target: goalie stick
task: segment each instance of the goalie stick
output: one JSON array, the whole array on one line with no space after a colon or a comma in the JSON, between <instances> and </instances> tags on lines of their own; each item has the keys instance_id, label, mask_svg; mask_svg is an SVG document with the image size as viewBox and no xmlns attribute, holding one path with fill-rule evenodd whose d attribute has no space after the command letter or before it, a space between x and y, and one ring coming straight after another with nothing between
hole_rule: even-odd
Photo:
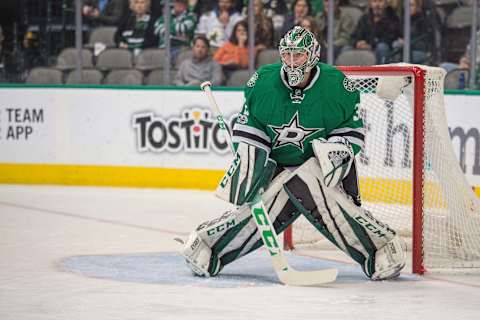
<instances>
[{"instance_id":1,"label":"goalie stick","mask_svg":"<svg viewBox=\"0 0 480 320\"><path fill-rule=\"evenodd\" d=\"M319 285L335 281L338 273L338 269L328 269L313 271L298 271L291 267L284 255L283 251L279 245L278 237L272 223L264 204L260 196L256 196L254 200L250 203L251 213L259 231L263 242L267 249L271 257L273 266L277 275L281 282L287 285L298 286L310 286ZM201 83L200 86L207 96L211 106L215 113L219 126L225 133L225 137L231 149L232 153L235 153L231 135L227 128L220 109L212 93L211 88L212 84L208 81Z\"/></svg>"}]
</instances>

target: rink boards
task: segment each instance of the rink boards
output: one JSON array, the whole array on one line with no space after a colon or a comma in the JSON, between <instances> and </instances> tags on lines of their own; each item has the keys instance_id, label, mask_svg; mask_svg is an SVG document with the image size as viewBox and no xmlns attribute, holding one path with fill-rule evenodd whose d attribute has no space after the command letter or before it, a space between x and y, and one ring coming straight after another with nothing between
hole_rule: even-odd
<instances>
[{"instance_id":1,"label":"rink boards","mask_svg":"<svg viewBox=\"0 0 480 320\"><path fill-rule=\"evenodd\" d=\"M43 87L5 86L0 88L0 183L82 185L214 189L231 159L230 151L205 97L199 89L158 88L78 87ZM446 96L446 111L455 151L464 164L467 179L471 185L480 186L480 91L468 95L455 92ZM385 198L381 190L411 189L411 184L401 179L404 169L394 165L382 171L388 175L381 180L374 176L361 177L362 190L369 190L368 185L374 183L386 186L362 194L364 198L374 201ZM228 122L232 123L243 102L243 96L241 90L221 89L214 92ZM391 199L395 203L411 203L411 197Z\"/></svg>"}]
</instances>

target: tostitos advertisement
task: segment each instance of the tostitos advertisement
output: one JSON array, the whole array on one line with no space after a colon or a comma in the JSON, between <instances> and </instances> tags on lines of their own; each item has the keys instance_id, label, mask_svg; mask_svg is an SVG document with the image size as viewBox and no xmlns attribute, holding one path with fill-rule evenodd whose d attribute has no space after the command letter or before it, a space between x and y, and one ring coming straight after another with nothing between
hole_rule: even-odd
<instances>
[{"instance_id":1,"label":"tostitos advertisement","mask_svg":"<svg viewBox=\"0 0 480 320\"><path fill-rule=\"evenodd\" d=\"M160 187L214 188L231 158L229 146L204 93L198 89L110 88L0 87L0 183L38 183L80 185L106 185ZM381 166L381 174L391 178L399 178L399 172L411 171L413 133L411 118L405 117L406 123L393 123L396 108L391 109L382 107L384 111L377 119L364 110L359 113L366 117L367 139L364 152L359 157L360 170L368 176L376 174L368 167ZM445 96L445 108L448 121L448 133L460 166L471 185L480 186L480 93L476 95L454 94ZM243 104L243 94L241 90L222 89L213 91L228 126L232 125ZM368 140L368 132L376 132L385 137L382 147L385 152L373 151L373 142ZM385 132L393 132L390 138Z\"/></svg>"}]
</instances>

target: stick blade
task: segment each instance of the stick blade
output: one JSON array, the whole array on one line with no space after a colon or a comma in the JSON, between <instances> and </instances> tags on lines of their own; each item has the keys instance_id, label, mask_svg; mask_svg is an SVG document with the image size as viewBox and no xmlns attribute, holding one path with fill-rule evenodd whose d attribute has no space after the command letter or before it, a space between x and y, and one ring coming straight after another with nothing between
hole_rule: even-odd
<instances>
[{"instance_id":1,"label":"stick blade","mask_svg":"<svg viewBox=\"0 0 480 320\"><path fill-rule=\"evenodd\" d=\"M273 265L278 277L283 284L294 286L316 286L325 284L333 282L336 280L338 274L338 270L334 268L311 271L301 271L297 270L290 266L282 251L278 254L271 256Z\"/></svg>"},{"instance_id":2,"label":"stick blade","mask_svg":"<svg viewBox=\"0 0 480 320\"><path fill-rule=\"evenodd\" d=\"M287 285L294 286L317 286L322 285L333 282L336 280L338 273L338 269L327 269L315 271L299 271L291 269L281 270L277 272L279 278L281 282Z\"/></svg>"}]
</instances>

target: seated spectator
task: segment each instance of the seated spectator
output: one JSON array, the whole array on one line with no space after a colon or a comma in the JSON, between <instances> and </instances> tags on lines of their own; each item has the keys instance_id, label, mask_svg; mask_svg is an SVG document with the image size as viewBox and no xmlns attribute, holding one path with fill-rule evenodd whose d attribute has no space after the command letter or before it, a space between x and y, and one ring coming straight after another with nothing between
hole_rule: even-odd
<instances>
[{"instance_id":1,"label":"seated spectator","mask_svg":"<svg viewBox=\"0 0 480 320\"><path fill-rule=\"evenodd\" d=\"M263 7L263 11L266 16L272 19L273 26L274 30L274 42L277 43L282 35L280 33L282 32L286 14L287 14L287 6L285 0L262 0Z\"/></svg>"},{"instance_id":2,"label":"seated spectator","mask_svg":"<svg viewBox=\"0 0 480 320\"><path fill-rule=\"evenodd\" d=\"M198 36L193 39L192 57L183 61L180 66L174 81L174 85L196 86L207 80L213 82L211 83L215 86L221 85L223 81L223 75L221 66L217 62L213 60L210 54L210 47L208 39L203 36Z\"/></svg>"},{"instance_id":3,"label":"seated spectator","mask_svg":"<svg viewBox=\"0 0 480 320\"><path fill-rule=\"evenodd\" d=\"M320 59L322 62L326 61L327 52L326 47L326 43L325 39L321 33L316 21L312 16L306 16L300 20L299 25L306 29L314 34L321 47L320 54Z\"/></svg>"},{"instance_id":4,"label":"seated spectator","mask_svg":"<svg viewBox=\"0 0 480 320\"><path fill-rule=\"evenodd\" d=\"M352 34L353 44L356 49L365 49L374 51L377 59L377 64L384 64L389 62L393 42L401 36L401 28L399 18L391 7L386 6L386 0L369 0L369 10L360 19L353 35Z\"/></svg>"},{"instance_id":5,"label":"seated spectator","mask_svg":"<svg viewBox=\"0 0 480 320\"><path fill-rule=\"evenodd\" d=\"M129 4L128 3L129 0L84 0L84 4L82 8L82 12L85 18L90 21L96 25L108 25L117 26L121 21L124 16L127 12Z\"/></svg>"},{"instance_id":6,"label":"seated spectator","mask_svg":"<svg viewBox=\"0 0 480 320\"><path fill-rule=\"evenodd\" d=\"M320 44L324 43L324 38L323 34L321 34L319 25L318 25L316 20L311 16L306 16L299 21L298 25L301 26L314 34L317 40Z\"/></svg>"},{"instance_id":7,"label":"seated spectator","mask_svg":"<svg viewBox=\"0 0 480 320\"><path fill-rule=\"evenodd\" d=\"M222 67L227 76L231 71L239 69L244 69L248 68L248 37L247 39L248 33L248 25L246 21L242 20L235 25L234 29L230 38L224 45L217 50L214 56L214 60L218 62Z\"/></svg>"},{"instance_id":8,"label":"seated spectator","mask_svg":"<svg viewBox=\"0 0 480 320\"><path fill-rule=\"evenodd\" d=\"M257 53L261 50L274 47L274 34L272 18L267 17L263 10L263 0L254 0L255 26L255 48Z\"/></svg>"},{"instance_id":9,"label":"seated spectator","mask_svg":"<svg viewBox=\"0 0 480 320\"><path fill-rule=\"evenodd\" d=\"M42 50L40 45L40 41L38 32L28 30L24 35L23 42L22 40L23 52L22 51L24 66L27 71L35 67L41 66L45 66L47 63L44 54L42 54Z\"/></svg>"},{"instance_id":10,"label":"seated spectator","mask_svg":"<svg viewBox=\"0 0 480 320\"><path fill-rule=\"evenodd\" d=\"M352 35L356 26L355 25L352 17L345 13L339 5L341 0L334 0L334 29L333 33L334 43L334 56L337 57L340 53L344 47L350 44ZM328 0L324 0L324 11L318 13L315 17L318 22L321 34L323 39L327 39L328 15Z\"/></svg>"},{"instance_id":11,"label":"seated spectator","mask_svg":"<svg viewBox=\"0 0 480 320\"><path fill-rule=\"evenodd\" d=\"M411 31L410 50L410 60L412 63L419 64L425 63L432 53L434 31L432 22L427 18L420 5L420 0L410 0ZM404 39L401 37L393 43L393 47L399 52L403 52Z\"/></svg>"},{"instance_id":12,"label":"seated spectator","mask_svg":"<svg viewBox=\"0 0 480 320\"><path fill-rule=\"evenodd\" d=\"M243 20L243 15L233 10L233 0L219 0L216 8L201 15L195 34L203 35L209 39L211 47L219 48L229 39L232 34L233 27L240 21Z\"/></svg>"},{"instance_id":13,"label":"seated spectator","mask_svg":"<svg viewBox=\"0 0 480 320\"><path fill-rule=\"evenodd\" d=\"M195 14L188 11L188 4L187 0L172 0L172 6L170 22L170 41L172 57L173 59L185 48L189 48L193 37L197 19ZM162 14L155 23L154 28L154 34L157 38L159 48L165 48L165 32L164 17Z\"/></svg>"},{"instance_id":14,"label":"seated spectator","mask_svg":"<svg viewBox=\"0 0 480 320\"><path fill-rule=\"evenodd\" d=\"M311 14L311 6L309 0L294 0L292 4L292 11L287 14L280 37L282 36L291 29L295 26L298 25L301 19Z\"/></svg>"},{"instance_id":15,"label":"seated spectator","mask_svg":"<svg viewBox=\"0 0 480 320\"><path fill-rule=\"evenodd\" d=\"M130 0L130 10L119 26L115 34L115 41L119 48L125 48L133 51L136 56L143 48L150 47L152 44L151 31L152 25L152 20L150 14L148 13L150 8L150 0Z\"/></svg>"},{"instance_id":16,"label":"seated spectator","mask_svg":"<svg viewBox=\"0 0 480 320\"><path fill-rule=\"evenodd\" d=\"M262 0L263 6L263 10L266 16L267 16L273 19L276 15L282 16L286 15L288 10L287 9L286 1L284 0Z\"/></svg>"}]
</instances>

